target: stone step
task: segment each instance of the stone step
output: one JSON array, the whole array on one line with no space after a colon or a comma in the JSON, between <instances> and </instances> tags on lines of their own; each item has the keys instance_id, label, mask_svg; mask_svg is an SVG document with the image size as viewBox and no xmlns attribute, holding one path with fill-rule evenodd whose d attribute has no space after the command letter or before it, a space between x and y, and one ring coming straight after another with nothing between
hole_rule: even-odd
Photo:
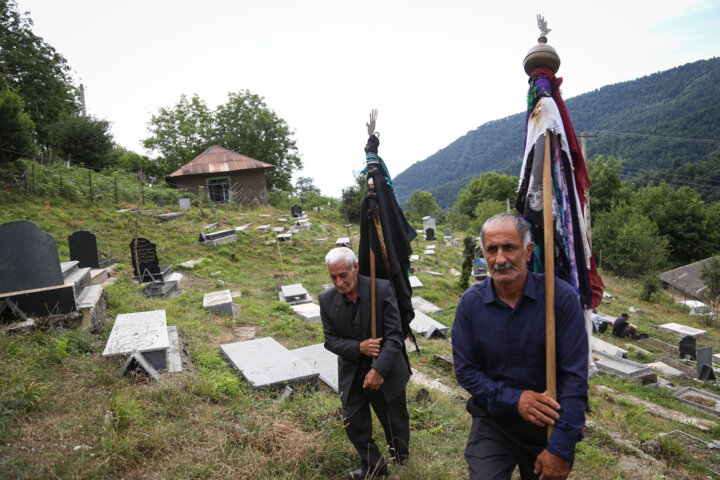
<instances>
[{"instance_id":1,"label":"stone step","mask_svg":"<svg viewBox=\"0 0 720 480\"><path fill-rule=\"evenodd\" d=\"M107 301L107 295L101 285L91 285L84 288L77 299L77 309L81 312L83 317L81 325L84 327L90 327L94 333L98 333L102 331L104 326L106 313Z\"/></svg>"},{"instance_id":2,"label":"stone step","mask_svg":"<svg viewBox=\"0 0 720 480\"><path fill-rule=\"evenodd\" d=\"M108 272L108 268L100 268L98 269L91 269L91 278L93 284L100 284L106 280L109 276Z\"/></svg>"},{"instance_id":3,"label":"stone step","mask_svg":"<svg viewBox=\"0 0 720 480\"><path fill-rule=\"evenodd\" d=\"M74 293L77 299L83 289L83 288L92 284L91 268L87 267L83 268L78 268L76 267L71 269L67 275L64 275L64 284L74 284Z\"/></svg>"},{"instance_id":4,"label":"stone step","mask_svg":"<svg viewBox=\"0 0 720 480\"><path fill-rule=\"evenodd\" d=\"M79 261L75 260L70 261L66 262L61 262L61 271L64 278L71 274L78 269L79 269Z\"/></svg>"}]
</instances>

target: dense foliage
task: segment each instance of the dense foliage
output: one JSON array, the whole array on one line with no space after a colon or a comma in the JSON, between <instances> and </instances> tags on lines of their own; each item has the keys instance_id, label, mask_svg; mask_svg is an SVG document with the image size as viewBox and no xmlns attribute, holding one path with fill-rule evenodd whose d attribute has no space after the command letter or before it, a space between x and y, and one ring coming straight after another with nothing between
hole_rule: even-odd
<instances>
[{"instance_id":1,"label":"dense foliage","mask_svg":"<svg viewBox=\"0 0 720 480\"><path fill-rule=\"evenodd\" d=\"M600 155L620 159L625 167L625 179L645 184L657 179L651 174L659 170L665 180L673 185L701 185L705 188L700 192L705 200L716 201L720 195L718 186L720 155L720 97L714 93L720 81L720 57L688 64L638 79L609 86L566 100L575 129L600 133L587 140L588 158L594 158ZM517 175L520 170L523 147L525 112L502 119L489 122L466 134L428 158L414 164L395 178L396 189L400 201L405 202L414 190L426 190L431 192L442 208L449 208L456 199L456 193L474 177L484 172L493 171ZM664 137L699 139L715 139L713 141L672 140ZM671 181L674 174L681 175L682 183ZM640 135L620 135L616 132L623 132ZM521 99L526 92L518 92Z\"/></svg>"},{"instance_id":2,"label":"dense foliage","mask_svg":"<svg viewBox=\"0 0 720 480\"><path fill-rule=\"evenodd\" d=\"M165 174L169 174L191 160L211 145L217 145L276 166L266 174L268 188L272 190L291 191L291 175L302 166L293 135L287 123L266 106L263 98L246 90L229 93L227 102L219 106L214 112L196 95L189 99L183 94L175 106L160 108L157 114L153 115L148 126L149 137L144 140L145 147L161 154L158 160L160 170Z\"/></svg>"}]
</instances>

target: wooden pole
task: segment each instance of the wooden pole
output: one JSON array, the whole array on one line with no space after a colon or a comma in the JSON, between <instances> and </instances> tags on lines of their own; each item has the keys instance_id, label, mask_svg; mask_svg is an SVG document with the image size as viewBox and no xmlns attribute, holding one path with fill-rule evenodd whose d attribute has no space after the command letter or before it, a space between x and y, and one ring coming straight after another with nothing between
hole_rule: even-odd
<instances>
[{"instance_id":1,"label":"wooden pole","mask_svg":"<svg viewBox=\"0 0 720 480\"><path fill-rule=\"evenodd\" d=\"M543 164L543 177L542 181L543 195L543 219L544 241L544 254L546 293L546 385L547 395L555 401L557 397L556 386L556 360L555 311L554 250L552 198L552 183L550 141L550 131L546 129L545 146ZM547 430L548 440L552 433L553 427L549 425Z\"/></svg>"},{"instance_id":2,"label":"wooden pole","mask_svg":"<svg viewBox=\"0 0 720 480\"><path fill-rule=\"evenodd\" d=\"M376 307L376 276L375 259L375 255L371 247L370 250L370 266L371 292L371 338L377 338L377 330Z\"/></svg>"},{"instance_id":3,"label":"wooden pole","mask_svg":"<svg viewBox=\"0 0 720 480\"><path fill-rule=\"evenodd\" d=\"M32 191L34 194L35 190L35 163L33 162L31 166L32 168Z\"/></svg>"},{"instance_id":4,"label":"wooden pole","mask_svg":"<svg viewBox=\"0 0 720 480\"><path fill-rule=\"evenodd\" d=\"M64 196L63 195L63 185L62 174L62 170L60 170L59 173L60 194L60 197Z\"/></svg>"},{"instance_id":5,"label":"wooden pole","mask_svg":"<svg viewBox=\"0 0 720 480\"><path fill-rule=\"evenodd\" d=\"M115 202L118 203L118 189L117 178L114 179L115 198Z\"/></svg>"}]
</instances>

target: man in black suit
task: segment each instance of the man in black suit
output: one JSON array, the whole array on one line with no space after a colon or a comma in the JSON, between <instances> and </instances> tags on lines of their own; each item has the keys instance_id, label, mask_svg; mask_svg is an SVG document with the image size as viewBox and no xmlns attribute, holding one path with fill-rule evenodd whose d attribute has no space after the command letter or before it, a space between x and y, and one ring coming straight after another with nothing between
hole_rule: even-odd
<instances>
[{"instance_id":1,"label":"man in black suit","mask_svg":"<svg viewBox=\"0 0 720 480\"><path fill-rule=\"evenodd\" d=\"M371 338L371 287L369 278L358 274L358 263L353 251L345 247L331 249L325 259L334 288L327 289L319 295L319 301L326 348L338 355L338 378L345 428L348 438L362 458L361 468L347 474L349 479L374 478L387 475L387 463L380 453L372 435L371 405L382 425L391 455L399 463L406 464L409 454L409 414L407 409L405 388L410 375L410 368L405 355L398 307L390 284L387 280L376 279L377 338Z\"/></svg>"}]
</instances>

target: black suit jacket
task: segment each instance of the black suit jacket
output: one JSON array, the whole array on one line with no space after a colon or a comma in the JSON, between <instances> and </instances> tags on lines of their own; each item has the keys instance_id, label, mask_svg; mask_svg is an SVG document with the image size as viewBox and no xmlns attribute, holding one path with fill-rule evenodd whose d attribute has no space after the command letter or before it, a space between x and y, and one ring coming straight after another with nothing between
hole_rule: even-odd
<instances>
[{"instance_id":1,"label":"black suit jacket","mask_svg":"<svg viewBox=\"0 0 720 480\"><path fill-rule=\"evenodd\" d=\"M325 348L338 355L338 376L340 396L343 407L347 405L348 395L362 356L359 349L360 342L371 337L370 278L358 274L358 294L360 298L360 322L361 338L356 334L344 303L344 296L333 287L325 290L318 296L323 327ZM377 336L383 338L379 355L371 365L383 376L384 380L380 390L388 401L393 399L404 390L410 375L410 370L403 351L404 346L398 307L389 280L376 279Z\"/></svg>"}]
</instances>

